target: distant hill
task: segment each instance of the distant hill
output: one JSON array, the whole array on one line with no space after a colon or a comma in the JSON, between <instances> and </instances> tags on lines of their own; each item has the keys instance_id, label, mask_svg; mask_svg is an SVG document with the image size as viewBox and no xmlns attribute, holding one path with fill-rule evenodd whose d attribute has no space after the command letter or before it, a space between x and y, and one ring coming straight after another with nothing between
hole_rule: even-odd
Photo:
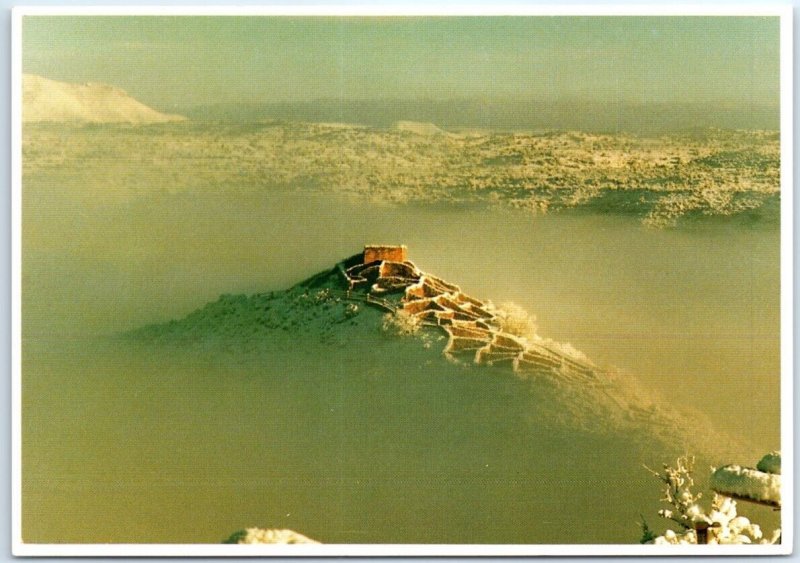
<instances>
[{"instance_id":1,"label":"distant hill","mask_svg":"<svg viewBox=\"0 0 800 563\"><path fill-rule=\"evenodd\" d=\"M97 83L76 84L57 81L26 73L23 77L23 122L123 123L140 124L179 121L186 120L184 116L163 114L139 102L120 89L109 85Z\"/></svg>"},{"instance_id":2,"label":"distant hill","mask_svg":"<svg viewBox=\"0 0 800 563\"><path fill-rule=\"evenodd\" d=\"M398 131L414 133L414 134L427 136L430 135L436 135L445 134L445 132L434 124L433 123L429 123L410 121L398 121L393 124L393 129Z\"/></svg>"},{"instance_id":3,"label":"distant hill","mask_svg":"<svg viewBox=\"0 0 800 563\"><path fill-rule=\"evenodd\" d=\"M392 128L397 122L408 121L433 124L447 131L463 128L477 128L507 131L554 129L604 133L628 132L638 134L657 134L711 127L726 129L756 129L777 130L780 124L778 106L737 103L720 104L664 103L635 104L620 102L521 100L510 101L471 99L438 100L420 99L352 100L322 99L313 101L236 104L211 104L180 107L179 111L194 120L210 121L248 122L274 120L353 123L382 128Z\"/></svg>"}]
</instances>

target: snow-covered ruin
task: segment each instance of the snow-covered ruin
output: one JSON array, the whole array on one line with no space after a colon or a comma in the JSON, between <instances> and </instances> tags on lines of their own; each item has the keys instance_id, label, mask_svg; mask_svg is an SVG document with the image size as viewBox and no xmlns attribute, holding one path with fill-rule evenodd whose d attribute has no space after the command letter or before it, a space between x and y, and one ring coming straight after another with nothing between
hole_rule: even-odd
<instances>
[{"instance_id":1,"label":"snow-covered ruin","mask_svg":"<svg viewBox=\"0 0 800 563\"><path fill-rule=\"evenodd\" d=\"M336 266L347 287L347 296L352 299L363 294L367 303L388 309L399 315L407 315L423 325L439 327L447 333L448 341L443 353L449 358L471 358L476 364L505 365L520 373L554 373L566 377L593 378L598 368L585 359L577 357L549 343L516 335L502 329L500 313L494 306L466 294L456 285L424 272L408 259L406 246L368 245L362 254L356 255Z\"/></svg>"}]
</instances>

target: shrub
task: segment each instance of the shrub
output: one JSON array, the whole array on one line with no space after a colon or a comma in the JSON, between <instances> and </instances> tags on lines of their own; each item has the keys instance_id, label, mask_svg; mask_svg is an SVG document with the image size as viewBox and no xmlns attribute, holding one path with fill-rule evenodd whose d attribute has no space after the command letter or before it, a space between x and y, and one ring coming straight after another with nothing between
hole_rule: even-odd
<instances>
[{"instance_id":1,"label":"shrub","mask_svg":"<svg viewBox=\"0 0 800 563\"><path fill-rule=\"evenodd\" d=\"M501 330L515 336L531 340L535 339L538 327L536 323L536 319L520 306L512 302L506 302L495 308L494 312L496 321Z\"/></svg>"},{"instance_id":2,"label":"shrub","mask_svg":"<svg viewBox=\"0 0 800 563\"><path fill-rule=\"evenodd\" d=\"M382 327L384 331L394 334L403 335L412 335L418 332L422 325L421 319L402 310L398 309L395 313L386 313L383 318L383 322Z\"/></svg>"}]
</instances>

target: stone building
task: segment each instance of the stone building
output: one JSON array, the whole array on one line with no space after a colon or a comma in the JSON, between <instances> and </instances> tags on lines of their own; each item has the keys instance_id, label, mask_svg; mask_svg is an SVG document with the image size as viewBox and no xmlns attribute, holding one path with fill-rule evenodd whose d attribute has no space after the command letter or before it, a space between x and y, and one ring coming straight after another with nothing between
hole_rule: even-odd
<instances>
[{"instance_id":1,"label":"stone building","mask_svg":"<svg viewBox=\"0 0 800 563\"><path fill-rule=\"evenodd\" d=\"M377 261L407 262L407 247L404 245L365 245L364 252L363 263L368 264Z\"/></svg>"}]
</instances>

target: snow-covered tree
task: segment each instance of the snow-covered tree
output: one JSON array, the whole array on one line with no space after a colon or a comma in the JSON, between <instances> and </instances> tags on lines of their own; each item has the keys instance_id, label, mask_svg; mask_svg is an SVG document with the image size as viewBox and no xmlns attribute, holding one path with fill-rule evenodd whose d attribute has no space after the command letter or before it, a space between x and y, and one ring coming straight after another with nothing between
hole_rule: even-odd
<instances>
[{"instance_id":1,"label":"snow-covered tree","mask_svg":"<svg viewBox=\"0 0 800 563\"><path fill-rule=\"evenodd\" d=\"M732 467L742 469L737 466L727 466L713 471L711 485L715 492L709 508L704 508L701 502L702 493L694 493L694 458L690 456L680 456L674 467L665 463L661 472L647 469L664 484L664 494L660 500L670 506L658 511L659 516L678 526L677 530L669 529L660 536L653 534L645 521L642 525L643 532L642 543L663 544L747 544L754 543L771 544L780 542L780 529L765 537L759 525L752 522L746 517L737 514L737 502L733 496L780 507L780 454L772 451L768 461L759 464L759 468L768 467L777 473L768 473L749 469L744 475L741 471L731 471ZM733 482L737 492L746 490L747 494L733 494L725 487ZM777 474L777 486L773 480L765 487L763 475L774 478ZM752 488L744 482L751 478L755 480ZM736 473L735 477L731 478L730 473ZM765 494L768 498L759 498Z\"/></svg>"}]
</instances>

